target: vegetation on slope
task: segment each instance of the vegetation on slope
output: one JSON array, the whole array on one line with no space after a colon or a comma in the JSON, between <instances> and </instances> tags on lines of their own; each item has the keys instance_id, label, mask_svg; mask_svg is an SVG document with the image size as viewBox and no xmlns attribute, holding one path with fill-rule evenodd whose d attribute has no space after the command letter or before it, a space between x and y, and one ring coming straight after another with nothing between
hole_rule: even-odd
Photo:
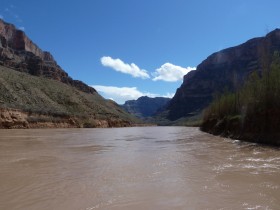
<instances>
[{"instance_id":1,"label":"vegetation on slope","mask_svg":"<svg viewBox=\"0 0 280 210\"><path fill-rule=\"evenodd\" d=\"M130 124L136 122L136 119L121 109L117 104L112 101L106 100L97 93L93 93L91 94L80 91L78 89L57 81L29 75L29 74L18 72L6 67L0 66L0 108L5 109L16 109L30 114L29 121L46 121L50 120L47 116L58 119L68 119L71 117L78 120L79 127L98 127L97 122L101 120L108 122L110 127L115 126L129 125ZM36 117L31 117L32 114L36 114Z\"/></svg>"},{"instance_id":2,"label":"vegetation on slope","mask_svg":"<svg viewBox=\"0 0 280 210\"><path fill-rule=\"evenodd\" d=\"M219 135L261 143L274 144L280 145L280 67L280 63L279 52L274 52L274 58L270 66L261 72L253 72L250 77L243 87L234 93L226 93L217 98L204 112L203 122L201 128L204 131Z\"/></svg>"}]
</instances>

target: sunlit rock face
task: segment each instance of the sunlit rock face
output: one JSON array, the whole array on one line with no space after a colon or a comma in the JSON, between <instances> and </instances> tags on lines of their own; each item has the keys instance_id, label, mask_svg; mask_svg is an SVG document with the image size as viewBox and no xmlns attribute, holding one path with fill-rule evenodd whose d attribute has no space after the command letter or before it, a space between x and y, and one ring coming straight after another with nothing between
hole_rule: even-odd
<instances>
[{"instance_id":1,"label":"sunlit rock face","mask_svg":"<svg viewBox=\"0 0 280 210\"><path fill-rule=\"evenodd\" d=\"M89 93L94 93L95 89L86 85L82 81L73 80L57 63L54 59L51 53L41 50L38 46L29 39L23 31L19 30L13 25L7 23L0 19L0 65L6 66L18 71L25 72L37 76L41 76L60 81L64 83L75 87L84 92Z\"/></svg>"}]
</instances>

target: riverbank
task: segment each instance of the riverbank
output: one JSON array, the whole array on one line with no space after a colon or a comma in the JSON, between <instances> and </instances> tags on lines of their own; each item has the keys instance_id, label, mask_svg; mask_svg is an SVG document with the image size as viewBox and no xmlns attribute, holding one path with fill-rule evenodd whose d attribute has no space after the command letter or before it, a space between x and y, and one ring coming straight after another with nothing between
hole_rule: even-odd
<instances>
[{"instance_id":1,"label":"riverbank","mask_svg":"<svg viewBox=\"0 0 280 210\"><path fill-rule=\"evenodd\" d=\"M268 125L266 130L260 127L262 124L255 119L249 118L243 118L240 116L234 116L230 117L224 117L223 119L213 118L205 119L200 127L200 130L211 134L220 136L228 138L240 140L250 142L272 145L276 146L280 146L280 132L277 132L277 129L274 129Z\"/></svg>"},{"instance_id":2,"label":"riverbank","mask_svg":"<svg viewBox=\"0 0 280 210\"><path fill-rule=\"evenodd\" d=\"M279 107L280 103L280 55L278 51L275 51L271 54L267 54L269 61L260 72L255 71L250 74L243 85L233 92L226 92L217 97L204 112L203 121L201 128L201 130L214 134L237 139L258 143L280 146L280 111Z\"/></svg>"},{"instance_id":3,"label":"riverbank","mask_svg":"<svg viewBox=\"0 0 280 210\"><path fill-rule=\"evenodd\" d=\"M94 119L93 117L89 118L81 118L74 116L70 116L62 115L64 116L55 115L57 116L52 115L48 115L28 112L26 112L16 109L8 109L0 108L0 129L16 129L21 128L19 129L38 128L98 128L121 127L131 127L134 125L131 122L120 119L115 118L101 119Z\"/></svg>"}]
</instances>

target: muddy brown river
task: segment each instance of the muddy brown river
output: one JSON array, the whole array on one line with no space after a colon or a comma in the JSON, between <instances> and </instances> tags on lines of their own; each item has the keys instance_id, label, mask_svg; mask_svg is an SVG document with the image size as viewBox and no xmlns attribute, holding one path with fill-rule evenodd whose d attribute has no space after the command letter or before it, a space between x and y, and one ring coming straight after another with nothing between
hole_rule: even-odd
<instances>
[{"instance_id":1,"label":"muddy brown river","mask_svg":"<svg viewBox=\"0 0 280 210\"><path fill-rule=\"evenodd\" d=\"M280 209L280 150L276 148L263 146L220 138L201 132L198 128L176 127L137 127L133 128L85 129L0 130L0 210L93 210L97 209L116 210L165 210L208 209Z\"/></svg>"}]
</instances>

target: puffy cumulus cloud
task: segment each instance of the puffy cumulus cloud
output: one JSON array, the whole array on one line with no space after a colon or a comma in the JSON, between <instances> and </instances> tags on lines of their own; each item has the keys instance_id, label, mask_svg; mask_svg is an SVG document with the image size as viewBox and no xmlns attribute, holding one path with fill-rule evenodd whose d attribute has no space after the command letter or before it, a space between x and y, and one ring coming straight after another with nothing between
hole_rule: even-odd
<instances>
[{"instance_id":1,"label":"puffy cumulus cloud","mask_svg":"<svg viewBox=\"0 0 280 210\"><path fill-rule=\"evenodd\" d=\"M105 56L101 58L101 62L103 66L112 68L113 69L119 72L126 73L124 74L129 74L136 78L137 77L144 79L150 78L150 77L147 71L143 69L140 69L137 65L133 63L129 64L123 62L122 60L118 59L114 59L108 56Z\"/></svg>"},{"instance_id":2,"label":"puffy cumulus cloud","mask_svg":"<svg viewBox=\"0 0 280 210\"><path fill-rule=\"evenodd\" d=\"M142 92L137 89L137 87L122 87L108 86L96 85L92 85L93 89L94 88L105 98L113 100L119 104L123 104L128 100L135 100L142 96L155 97L172 97L175 95L173 94L168 93L165 95L154 94L152 93L146 92Z\"/></svg>"},{"instance_id":3,"label":"puffy cumulus cloud","mask_svg":"<svg viewBox=\"0 0 280 210\"><path fill-rule=\"evenodd\" d=\"M176 82L182 80L184 76L185 75L189 72L193 70L196 70L196 67L192 67L182 68L184 67L174 65L170 63L165 63L153 73L154 79L153 77L153 81L157 81L160 80L168 82Z\"/></svg>"}]
</instances>

